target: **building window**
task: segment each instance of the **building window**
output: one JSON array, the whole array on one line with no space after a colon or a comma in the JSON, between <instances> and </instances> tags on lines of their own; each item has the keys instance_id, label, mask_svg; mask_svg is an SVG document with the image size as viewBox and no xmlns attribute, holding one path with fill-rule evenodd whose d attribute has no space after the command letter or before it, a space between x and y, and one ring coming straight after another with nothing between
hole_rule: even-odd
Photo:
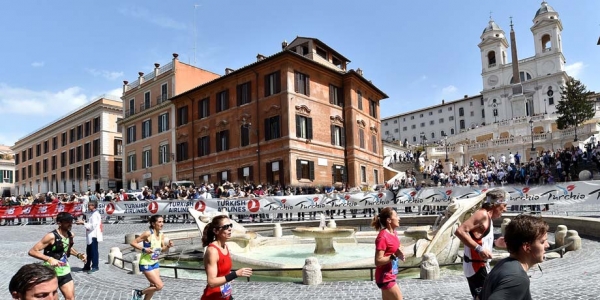
<instances>
[{"instance_id":1,"label":"building window","mask_svg":"<svg viewBox=\"0 0 600 300\"><path fill-rule=\"evenodd\" d=\"M188 123L188 107L187 105L179 108L178 109L178 126L184 125Z\"/></svg>"},{"instance_id":2,"label":"building window","mask_svg":"<svg viewBox=\"0 0 600 300\"><path fill-rule=\"evenodd\" d=\"M421 122L420 125L420 127L425 127L425 122Z\"/></svg>"},{"instance_id":3,"label":"building window","mask_svg":"<svg viewBox=\"0 0 600 300\"><path fill-rule=\"evenodd\" d=\"M548 105L554 105L554 98L553 97L549 97L548 100Z\"/></svg>"},{"instance_id":4,"label":"building window","mask_svg":"<svg viewBox=\"0 0 600 300\"><path fill-rule=\"evenodd\" d=\"M121 139L114 139L113 142L114 145L113 154L117 156L122 156L123 150L123 144ZM99 138L98 140L94 140L94 147L96 147L96 146L95 142L98 141L98 155L99 153Z\"/></svg>"},{"instance_id":5,"label":"building window","mask_svg":"<svg viewBox=\"0 0 600 300\"><path fill-rule=\"evenodd\" d=\"M460 120L460 128L461 130L465 129L465 120Z\"/></svg>"},{"instance_id":6,"label":"building window","mask_svg":"<svg viewBox=\"0 0 600 300\"><path fill-rule=\"evenodd\" d=\"M331 144L335 146L345 146L345 135L344 128L335 125L331 125Z\"/></svg>"},{"instance_id":7,"label":"building window","mask_svg":"<svg viewBox=\"0 0 600 300\"><path fill-rule=\"evenodd\" d=\"M217 93L216 98L216 111L219 112L226 110L229 108L229 91L228 89Z\"/></svg>"},{"instance_id":8,"label":"building window","mask_svg":"<svg viewBox=\"0 0 600 300\"><path fill-rule=\"evenodd\" d=\"M473 117L474 115L474 111L470 111L470 116Z\"/></svg>"},{"instance_id":9,"label":"building window","mask_svg":"<svg viewBox=\"0 0 600 300\"><path fill-rule=\"evenodd\" d=\"M229 132L228 130L224 130L216 133L216 144L217 142L216 152L225 151L229 149Z\"/></svg>"},{"instance_id":10,"label":"building window","mask_svg":"<svg viewBox=\"0 0 600 300\"><path fill-rule=\"evenodd\" d=\"M209 136L198 137L198 154L197 154L199 157L209 155L210 153L210 143Z\"/></svg>"},{"instance_id":11,"label":"building window","mask_svg":"<svg viewBox=\"0 0 600 300\"><path fill-rule=\"evenodd\" d=\"M374 118L377 118L377 103L373 100L369 99L369 115Z\"/></svg>"},{"instance_id":12,"label":"building window","mask_svg":"<svg viewBox=\"0 0 600 300\"><path fill-rule=\"evenodd\" d=\"M85 144L84 145L84 159L89 159L91 156L91 143L89 142Z\"/></svg>"},{"instance_id":13,"label":"building window","mask_svg":"<svg viewBox=\"0 0 600 300\"><path fill-rule=\"evenodd\" d=\"M434 120L430 120L429 124L432 125L434 125L434 123L435 125Z\"/></svg>"},{"instance_id":14,"label":"building window","mask_svg":"<svg viewBox=\"0 0 600 300\"><path fill-rule=\"evenodd\" d=\"M127 161L128 165L127 170L129 172L135 171L136 169L136 155L134 154L129 154L128 157Z\"/></svg>"},{"instance_id":15,"label":"building window","mask_svg":"<svg viewBox=\"0 0 600 300\"><path fill-rule=\"evenodd\" d=\"M91 133L91 121L89 121L84 124L84 136L86 137L90 135Z\"/></svg>"},{"instance_id":16,"label":"building window","mask_svg":"<svg viewBox=\"0 0 600 300\"><path fill-rule=\"evenodd\" d=\"M312 161L297 159L296 162L297 179L299 180L304 179L314 180L314 162Z\"/></svg>"},{"instance_id":17,"label":"building window","mask_svg":"<svg viewBox=\"0 0 600 300\"><path fill-rule=\"evenodd\" d=\"M161 96L160 94L157 98L157 105L162 103L168 99L168 85L169 84L165 83L161 85Z\"/></svg>"},{"instance_id":18,"label":"building window","mask_svg":"<svg viewBox=\"0 0 600 300\"><path fill-rule=\"evenodd\" d=\"M126 112L125 116L127 117L132 115L135 114L135 99L130 99L129 101L128 110Z\"/></svg>"},{"instance_id":19,"label":"building window","mask_svg":"<svg viewBox=\"0 0 600 300\"><path fill-rule=\"evenodd\" d=\"M329 86L329 100L330 104L336 105L342 107L343 107L342 93L341 92L340 88L331 84Z\"/></svg>"},{"instance_id":20,"label":"building window","mask_svg":"<svg viewBox=\"0 0 600 300\"><path fill-rule=\"evenodd\" d=\"M377 153L377 148L378 150L377 144L377 140L378 140L376 136L374 135L372 135L371 138L372 150L371 148L372 152Z\"/></svg>"},{"instance_id":21,"label":"building window","mask_svg":"<svg viewBox=\"0 0 600 300\"><path fill-rule=\"evenodd\" d=\"M449 119L449 121L453 121L454 120L454 116L450 116Z\"/></svg>"},{"instance_id":22,"label":"building window","mask_svg":"<svg viewBox=\"0 0 600 300\"><path fill-rule=\"evenodd\" d=\"M361 166L360 168L361 172L361 181L362 183L366 183L367 181L366 168L365 166Z\"/></svg>"},{"instance_id":23,"label":"building window","mask_svg":"<svg viewBox=\"0 0 600 300\"><path fill-rule=\"evenodd\" d=\"M470 102L470 106L473 106L473 102L471 100Z\"/></svg>"},{"instance_id":24,"label":"building window","mask_svg":"<svg viewBox=\"0 0 600 300\"><path fill-rule=\"evenodd\" d=\"M92 145L93 150L93 154L92 154L94 157L100 155L100 139L95 139L93 142L93 147Z\"/></svg>"},{"instance_id":25,"label":"building window","mask_svg":"<svg viewBox=\"0 0 600 300\"><path fill-rule=\"evenodd\" d=\"M170 161L170 157L169 144L162 144L164 145L160 145L158 149L159 156L158 158L159 162L157 163L162 164L167 163Z\"/></svg>"},{"instance_id":26,"label":"building window","mask_svg":"<svg viewBox=\"0 0 600 300\"><path fill-rule=\"evenodd\" d=\"M142 122L142 139L149 137L152 135L151 132L151 120L147 120Z\"/></svg>"},{"instance_id":27,"label":"building window","mask_svg":"<svg viewBox=\"0 0 600 300\"><path fill-rule=\"evenodd\" d=\"M482 118L485 118L485 109L483 109L481 110L482 116Z\"/></svg>"},{"instance_id":28,"label":"building window","mask_svg":"<svg viewBox=\"0 0 600 300\"><path fill-rule=\"evenodd\" d=\"M307 117L298 115L296 115L296 137L299 138L307 139L311 139L313 138L312 125L312 118Z\"/></svg>"},{"instance_id":29,"label":"building window","mask_svg":"<svg viewBox=\"0 0 600 300\"><path fill-rule=\"evenodd\" d=\"M299 72L295 72L295 92L309 96L310 96L310 80L308 75Z\"/></svg>"},{"instance_id":30,"label":"building window","mask_svg":"<svg viewBox=\"0 0 600 300\"><path fill-rule=\"evenodd\" d=\"M245 125L242 125L240 128L240 146L243 147L248 146L250 143L250 131L249 126Z\"/></svg>"},{"instance_id":31,"label":"building window","mask_svg":"<svg viewBox=\"0 0 600 300\"><path fill-rule=\"evenodd\" d=\"M78 146L76 149L76 154L77 162L79 162L83 160L83 151L82 146Z\"/></svg>"},{"instance_id":32,"label":"building window","mask_svg":"<svg viewBox=\"0 0 600 300\"><path fill-rule=\"evenodd\" d=\"M13 171L9 170L3 170L0 172L0 176L2 176L2 178L0 178L3 183L13 183Z\"/></svg>"},{"instance_id":33,"label":"building window","mask_svg":"<svg viewBox=\"0 0 600 300\"><path fill-rule=\"evenodd\" d=\"M41 154L41 144L37 144L36 147L36 157L39 157Z\"/></svg>"},{"instance_id":34,"label":"building window","mask_svg":"<svg viewBox=\"0 0 600 300\"><path fill-rule=\"evenodd\" d=\"M48 160L46 159L44 159L42 163L42 171L43 173L47 173L48 171Z\"/></svg>"},{"instance_id":35,"label":"building window","mask_svg":"<svg viewBox=\"0 0 600 300\"><path fill-rule=\"evenodd\" d=\"M346 180L346 176L345 167L341 165L333 165L332 167L332 171L333 183L344 183L348 180Z\"/></svg>"},{"instance_id":36,"label":"building window","mask_svg":"<svg viewBox=\"0 0 600 300\"><path fill-rule=\"evenodd\" d=\"M142 107L140 111L142 111L150 108L151 106L151 97L150 91L146 92L145 91L144 97L144 101Z\"/></svg>"},{"instance_id":37,"label":"building window","mask_svg":"<svg viewBox=\"0 0 600 300\"><path fill-rule=\"evenodd\" d=\"M448 107L448 111L452 111L452 107Z\"/></svg>"},{"instance_id":38,"label":"building window","mask_svg":"<svg viewBox=\"0 0 600 300\"><path fill-rule=\"evenodd\" d=\"M61 135L61 146L63 147L67 145L67 132L63 132Z\"/></svg>"},{"instance_id":39,"label":"building window","mask_svg":"<svg viewBox=\"0 0 600 300\"><path fill-rule=\"evenodd\" d=\"M237 86L237 104L238 106L246 104L251 102L251 82L247 82Z\"/></svg>"},{"instance_id":40,"label":"building window","mask_svg":"<svg viewBox=\"0 0 600 300\"><path fill-rule=\"evenodd\" d=\"M433 112L431 111L429 112L428 113L429 116L433 115Z\"/></svg>"},{"instance_id":41,"label":"building window","mask_svg":"<svg viewBox=\"0 0 600 300\"><path fill-rule=\"evenodd\" d=\"M403 131L407 131L407 127L405 125L402 129Z\"/></svg>"},{"instance_id":42,"label":"building window","mask_svg":"<svg viewBox=\"0 0 600 300\"><path fill-rule=\"evenodd\" d=\"M464 108L460 107L462 108L459 108L459 117L463 117L464 115Z\"/></svg>"},{"instance_id":43,"label":"building window","mask_svg":"<svg viewBox=\"0 0 600 300\"><path fill-rule=\"evenodd\" d=\"M144 150L142 153L142 168L148 168L152 166L152 158L151 151L150 149L148 150Z\"/></svg>"},{"instance_id":44,"label":"building window","mask_svg":"<svg viewBox=\"0 0 600 300\"><path fill-rule=\"evenodd\" d=\"M29 149L28 147L28 158L30 161L33 157L33 150L31 146Z\"/></svg>"},{"instance_id":45,"label":"building window","mask_svg":"<svg viewBox=\"0 0 600 300\"><path fill-rule=\"evenodd\" d=\"M280 73L278 70L277 72L271 73L267 75L265 75L265 97L267 97L271 95L279 93L281 89L280 78Z\"/></svg>"},{"instance_id":46,"label":"building window","mask_svg":"<svg viewBox=\"0 0 600 300\"><path fill-rule=\"evenodd\" d=\"M362 93L361 91L357 91L357 98L358 108L359 110L363 110L363 104Z\"/></svg>"},{"instance_id":47,"label":"building window","mask_svg":"<svg viewBox=\"0 0 600 300\"><path fill-rule=\"evenodd\" d=\"M83 138L83 125L79 125L77 128L77 140L79 140Z\"/></svg>"},{"instance_id":48,"label":"building window","mask_svg":"<svg viewBox=\"0 0 600 300\"><path fill-rule=\"evenodd\" d=\"M207 97L199 101L198 106L198 113L199 119L205 118L209 116L210 115L209 108L209 104L210 98Z\"/></svg>"},{"instance_id":49,"label":"building window","mask_svg":"<svg viewBox=\"0 0 600 300\"><path fill-rule=\"evenodd\" d=\"M127 128L127 144L132 143L136 141L136 127L135 125Z\"/></svg>"},{"instance_id":50,"label":"building window","mask_svg":"<svg viewBox=\"0 0 600 300\"><path fill-rule=\"evenodd\" d=\"M439 121L439 123L444 123L444 118L440 118Z\"/></svg>"},{"instance_id":51,"label":"building window","mask_svg":"<svg viewBox=\"0 0 600 300\"><path fill-rule=\"evenodd\" d=\"M385 135L389 135L390 133L387 129L385 132Z\"/></svg>"},{"instance_id":52,"label":"building window","mask_svg":"<svg viewBox=\"0 0 600 300\"><path fill-rule=\"evenodd\" d=\"M363 149L365 149L365 142L364 129L360 128L362 129L359 129L359 147Z\"/></svg>"},{"instance_id":53,"label":"building window","mask_svg":"<svg viewBox=\"0 0 600 300\"><path fill-rule=\"evenodd\" d=\"M169 113L165 113L158 116L158 133L160 133L169 130Z\"/></svg>"},{"instance_id":54,"label":"building window","mask_svg":"<svg viewBox=\"0 0 600 300\"><path fill-rule=\"evenodd\" d=\"M67 164L67 155L66 151L61 153L61 168L66 166Z\"/></svg>"},{"instance_id":55,"label":"building window","mask_svg":"<svg viewBox=\"0 0 600 300\"><path fill-rule=\"evenodd\" d=\"M438 113L442 113L442 109L440 109L442 108L438 109Z\"/></svg>"},{"instance_id":56,"label":"building window","mask_svg":"<svg viewBox=\"0 0 600 300\"><path fill-rule=\"evenodd\" d=\"M480 105L483 106L484 105L484 101L483 98L480 98Z\"/></svg>"},{"instance_id":57,"label":"building window","mask_svg":"<svg viewBox=\"0 0 600 300\"><path fill-rule=\"evenodd\" d=\"M414 125L411 125L411 129L416 129L416 124L412 124Z\"/></svg>"},{"instance_id":58,"label":"building window","mask_svg":"<svg viewBox=\"0 0 600 300\"><path fill-rule=\"evenodd\" d=\"M374 178L374 182L375 184L379 184L379 174L378 170L374 169L376 170L373 170Z\"/></svg>"},{"instance_id":59,"label":"building window","mask_svg":"<svg viewBox=\"0 0 600 300\"><path fill-rule=\"evenodd\" d=\"M411 116L411 120L414 120L415 116L413 116L415 115Z\"/></svg>"},{"instance_id":60,"label":"building window","mask_svg":"<svg viewBox=\"0 0 600 300\"><path fill-rule=\"evenodd\" d=\"M398 133L399 131L398 127L397 129L396 127L394 130L395 133Z\"/></svg>"},{"instance_id":61,"label":"building window","mask_svg":"<svg viewBox=\"0 0 600 300\"><path fill-rule=\"evenodd\" d=\"M388 122L384 122L384 126L388 126Z\"/></svg>"},{"instance_id":62,"label":"building window","mask_svg":"<svg viewBox=\"0 0 600 300\"><path fill-rule=\"evenodd\" d=\"M32 169L32 165L28 165L27 170L28 178L34 177L33 176Z\"/></svg>"},{"instance_id":63,"label":"building window","mask_svg":"<svg viewBox=\"0 0 600 300\"><path fill-rule=\"evenodd\" d=\"M420 118L424 118L422 117L424 116L422 112L419 116Z\"/></svg>"},{"instance_id":64,"label":"building window","mask_svg":"<svg viewBox=\"0 0 600 300\"><path fill-rule=\"evenodd\" d=\"M433 132L431 132L431 138L434 139L435 139L435 133Z\"/></svg>"},{"instance_id":65,"label":"building window","mask_svg":"<svg viewBox=\"0 0 600 300\"><path fill-rule=\"evenodd\" d=\"M454 128L452 128L451 127L450 132L453 136L455 133L455 132Z\"/></svg>"},{"instance_id":66,"label":"building window","mask_svg":"<svg viewBox=\"0 0 600 300\"><path fill-rule=\"evenodd\" d=\"M100 117L97 117L93 119L93 133L97 133L100 132L100 128L101 126L100 121Z\"/></svg>"},{"instance_id":67,"label":"building window","mask_svg":"<svg viewBox=\"0 0 600 300\"><path fill-rule=\"evenodd\" d=\"M532 79L532 77L530 73L522 71L520 71L520 82L524 82ZM512 76L510 82L512 84L514 83L514 79Z\"/></svg>"},{"instance_id":68,"label":"building window","mask_svg":"<svg viewBox=\"0 0 600 300\"><path fill-rule=\"evenodd\" d=\"M397 124L398 123L398 119L394 119L393 122L395 124Z\"/></svg>"},{"instance_id":69,"label":"building window","mask_svg":"<svg viewBox=\"0 0 600 300\"><path fill-rule=\"evenodd\" d=\"M48 141L44 141L43 144L43 152L44 154L48 153L49 149L49 143Z\"/></svg>"},{"instance_id":70,"label":"building window","mask_svg":"<svg viewBox=\"0 0 600 300\"><path fill-rule=\"evenodd\" d=\"M280 118L279 116L276 116L265 119L265 141L267 141L273 139L280 138Z\"/></svg>"},{"instance_id":71,"label":"building window","mask_svg":"<svg viewBox=\"0 0 600 300\"><path fill-rule=\"evenodd\" d=\"M186 142L181 143L177 144L177 151L176 153L178 162L183 161L188 159L188 143Z\"/></svg>"}]
</instances>

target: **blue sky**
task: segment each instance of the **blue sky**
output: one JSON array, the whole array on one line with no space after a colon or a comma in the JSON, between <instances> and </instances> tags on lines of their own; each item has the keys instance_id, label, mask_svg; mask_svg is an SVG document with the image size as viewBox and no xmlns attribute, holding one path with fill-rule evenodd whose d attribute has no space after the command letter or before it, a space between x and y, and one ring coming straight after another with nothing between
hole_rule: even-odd
<instances>
[{"instance_id":1,"label":"blue sky","mask_svg":"<svg viewBox=\"0 0 600 300\"><path fill-rule=\"evenodd\" d=\"M389 95L381 104L381 113L384 117L459 98L480 93L482 87L480 53L477 45L491 15L508 35L511 15L515 26L520 59L533 56L533 39L530 29L535 13L540 6L541 0L513 0L497 1L465 0L459 1L425 0L413 1L305 0L301 1L261 0L91 1L42 1L22 0L3 3L4 16L0 20L3 42L0 54L0 113L3 125L0 130L0 144L12 145L17 140L103 94L120 95L123 80L134 81L139 71L150 72L155 62L164 64L170 61L172 52L179 53L182 61L194 64L194 26L197 31L196 66L221 74L227 67L237 69L254 61L257 53L269 55L280 51L282 40L292 41L296 36L309 36L318 38L351 60L349 68L361 68L367 78ZM581 80L591 90L600 91L600 46L596 45L600 32L600 0L549 0L549 4L557 10L563 23L563 48L569 74Z\"/></svg>"}]
</instances>

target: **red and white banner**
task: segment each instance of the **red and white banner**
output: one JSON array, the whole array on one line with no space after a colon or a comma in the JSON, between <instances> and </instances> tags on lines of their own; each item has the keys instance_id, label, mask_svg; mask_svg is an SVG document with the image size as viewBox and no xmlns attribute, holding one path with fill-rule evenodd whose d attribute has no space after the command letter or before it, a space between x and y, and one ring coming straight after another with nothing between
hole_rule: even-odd
<instances>
[{"instance_id":1,"label":"red and white banner","mask_svg":"<svg viewBox=\"0 0 600 300\"><path fill-rule=\"evenodd\" d=\"M264 214L319 211L332 210L376 208L390 206L398 207L431 205L436 206L447 206L452 198L459 200L479 195L489 190L484 188L462 187L437 187L417 190L413 188L375 192L335 193L308 195L282 196L270 196L257 198L182 200L99 202L98 209L101 214L107 216L127 216L170 215L187 214L189 206L201 212L216 212L225 209L232 214ZM535 186L510 186L500 187L511 195L507 205L536 205L552 203L558 205L567 205L586 202L600 202L600 181L580 181L562 184ZM81 203L69 203L67 204L55 204L33 205L12 207L0 206L0 218L12 218L16 217L27 218L51 217L62 211L67 211L76 216L81 215Z\"/></svg>"}]
</instances>

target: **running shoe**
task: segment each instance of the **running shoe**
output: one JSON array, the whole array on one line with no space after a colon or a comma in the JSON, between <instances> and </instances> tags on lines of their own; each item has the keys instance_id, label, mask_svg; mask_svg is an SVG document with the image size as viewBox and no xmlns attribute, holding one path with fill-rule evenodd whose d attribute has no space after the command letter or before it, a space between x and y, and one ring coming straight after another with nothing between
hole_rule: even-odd
<instances>
[{"instance_id":1,"label":"running shoe","mask_svg":"<svg viewBox=\"0 0 600 300\"><path fill-rule=\"evenodd\" d=\"M132 294L131 300L142 300L142 295L143 297L142 290L133 289L131 294Z\"/></svg>"}]
</instances>

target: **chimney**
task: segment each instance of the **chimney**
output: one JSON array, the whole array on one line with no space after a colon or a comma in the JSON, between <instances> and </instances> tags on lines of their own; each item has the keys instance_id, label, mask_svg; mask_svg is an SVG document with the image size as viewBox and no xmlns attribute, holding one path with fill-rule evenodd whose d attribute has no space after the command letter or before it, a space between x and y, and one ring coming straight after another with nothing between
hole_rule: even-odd
<instances>
[{"instance_id":1,"label":"chimney","mask_svg":"<svg viewBox=\"0 0 600 300\"><path fill-rule=\"evenodd\" d=\"M159 73L159 69L160 65L159 63L155 63L154 66L155 66L154 71L154 75L155 77L154 76L155 80L157 76L158 78Z\"/></svg>"},{"instance_id":2,"label":"chimney","mask_svg":"<svg viewBox=\"0 0 600 300\"><path fill-rule=\"evenodd\" d=\"M258 53L256 57L258 62L259 61L266 59L265 58L267 57L259 53L259 55Z\"/></svg>"},{"instance_id":3,"label":"chimney","mask_svg":"<svg viewBox=\"0 0 600 300\"><path fill-rule=\"evenodd\" d=\"M358 68L356 71L356 73L360 75L361 76L363 76L363 72L362 69Z\"/></svg>"},{"instance_id":4,"label":"chimney","mask_svg":"<svg viewBox=\"0 0 600 300\"><path fill-rule=\"evenodd\" d=\"M469 96L465 94L464 97L464 99L467 99L468 97Z\"/></svg>"},{"instance_id":5,"label":"chimney","mask_svg":"<svg viewBox=\"0 0 600 300\"><path fill-rule=\"evenodd\" d=\"M177 60L179 55L177 53L173 53L172 55L174 60Z\"/></svg>"},{"instance_id":6,"label":"chimney","mask_svg":"<svg viewBox=\"0 0 600 300\"><path fill-rule=\"evenodd\" d=\"M126 80L124 80L123 83L123 96L128 90L128 83L130 83Z\"/></svg>"},{"instance_id":7,"label":"chimney","mask_svg":"<svg viewBox=\"0 0 600 300\"><path fill-rule=\"evenodd\" d=\"M138 72L139 76L138 78L139 84L139 86L141 86L143 82L143 78L144 74L143 72Z\"/></svg>"},{"instance_id":8,"label":"chimney","mask_svg":"<svg viewBox=\"0 0 600 300\"><path fill-rule=\"evenodd\" d=\"M227 75L233 72L235 70L230 68L225 68L225 75Z\"/></svg>"},{"instance_id":9,"label":"chimney","mask_svg":"<svg viewBox=\"0 0 600 300\"><path fill-rule=\"evenodd\" d=\"M442 100L442 105L446 104L445 103L445 100L443 98Z\"/></svg>"},{"instance_id":10,"label":"chimney","mask_svg":"<svg viewBox=\"0 0 600 300\"><path fill-rule=\"evenodd\" d=\"M288 45L287 41L285 40L284 40L281 45L282 46L282 50L286 50L285 49Z\"/></svg>"}]
</instances>

